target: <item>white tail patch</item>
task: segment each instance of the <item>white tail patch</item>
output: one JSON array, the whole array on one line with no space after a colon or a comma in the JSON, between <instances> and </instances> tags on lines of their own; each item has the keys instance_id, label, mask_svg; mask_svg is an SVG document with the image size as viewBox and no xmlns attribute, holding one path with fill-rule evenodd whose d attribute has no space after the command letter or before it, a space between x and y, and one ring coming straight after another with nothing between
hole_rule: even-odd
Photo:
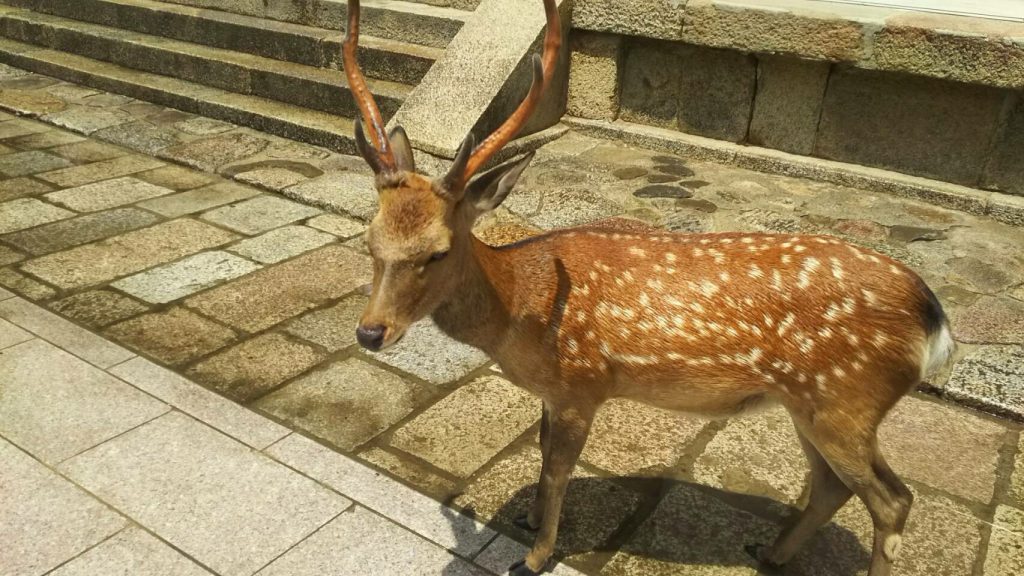
<instances>
[{"instance_id":1,"label":"white tail patch","mask_svg":"<svg viewBox=\"0 0 1024 576\"><path fill-rule=\"evenodd\" d=\"M921 378L924 379L932 375L940 369L954 353L956 346L951 334L947 323L943 323L941 329L937 332L929 336L926 342L923 356L921 364L922 367Z\"/></svg>"}]
</instances>

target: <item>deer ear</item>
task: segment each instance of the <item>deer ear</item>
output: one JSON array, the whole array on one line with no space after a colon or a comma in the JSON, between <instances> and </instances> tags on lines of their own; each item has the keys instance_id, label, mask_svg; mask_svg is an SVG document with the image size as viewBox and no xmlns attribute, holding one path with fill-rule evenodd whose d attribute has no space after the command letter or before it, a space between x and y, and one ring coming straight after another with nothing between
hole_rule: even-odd
<instances>
[{"instance_id":1,"label":"deer ear","mask_svg":"<svg viewBox=\"0 0 1024 576\"><path fill-rule=\"evenodd\" d=\"M377 151L367 140L363 129L361 120L357 118L355 122L354 132L356 148L375 174L380 174L382 167L379 154Z\"/></svg>"},{"instance_id":2,"label":"deer ear","mask_svg":"<svg viewBox=\"0 0 1024 576\"><path fill-rule=\"evenodd\" d=\"M389 132L389 138L396 163L397 170L415 173L415 162L413 154L413 150L409 139L404 129L400 126L396 126Z\"/></svg>"},{"instance_id":3,"label":"deer ear","mask_svg":"<svg viewBox=\"0 0 1024 576\"><path fill-rule=\"evenodd\" d=\"M467 186L465 200L471 203L481 214L495 209L503 202L517 182L524 170L528 167L534 156L534 151L523 157L506 162L484 173Z\"/></svg>"}]
</instances>

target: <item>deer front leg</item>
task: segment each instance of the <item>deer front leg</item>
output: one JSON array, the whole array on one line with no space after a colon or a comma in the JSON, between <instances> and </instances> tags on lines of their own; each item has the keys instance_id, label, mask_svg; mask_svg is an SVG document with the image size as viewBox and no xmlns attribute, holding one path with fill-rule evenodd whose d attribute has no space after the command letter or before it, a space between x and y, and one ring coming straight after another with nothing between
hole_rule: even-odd
<instances>
[{"instance_id":1,"label":"deer front leg","mask_svg":"<svg viewBox=\"0 0 1024 576\"><path fill-rule=\"evenodd\" d=\"M550 475L546 469L550 460L550 428L549 407L545 404L542 409L542 415L540 433L540 445L542 453L542 470L537 494L528 513L515 519L515 525L530 531L538 531L543 515L543 505L547 488L544 478Z\"/></svg>"},{"instance_id":2,"label":"deer front leg","mask_svg":"<svg viewBox=\"0 0 1024 576\"><path fill-rule=\"evenodd\" d=\"M545 405L545 414L548 430L546 447L543 451L543 463L537 498L531 514L538 514L539 531L533 547L524 560L512 566L509 573L514 576L535 576L541 573L554 550L561 510L569 479L586 441L596 409L588 408L551 406Z\"/></svg>"}]
</instances>

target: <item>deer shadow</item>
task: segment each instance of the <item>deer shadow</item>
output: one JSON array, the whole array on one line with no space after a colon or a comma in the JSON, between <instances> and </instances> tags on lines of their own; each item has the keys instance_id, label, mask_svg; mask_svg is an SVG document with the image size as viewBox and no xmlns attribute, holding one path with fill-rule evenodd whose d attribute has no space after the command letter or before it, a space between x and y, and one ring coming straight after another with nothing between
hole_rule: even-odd
<instances>
[{"instance_id":1,"label":"deer shadow","mask_svg":"<svg viewBox=\"0 0 1024 576\"><path fill-rule=\"evenodd\" d=\"M856 576L866 570L871 554L853 532L832 522L821 528L790 563L777 569L760 566L745 549L748 545L771 544L787 516L797 512L796 508L765 497L734 493L690 482L656 477L621 477L614 479L584 477L571 479L568 487L555 553L548 568L569 557L582 573L592 574L674 573L676 565L680 574L689 574L694 566L746 567L765 575L784 576ZM506 547L504 554L487 550L476 558L489 557L484 564L499 572L522 557L532 544L534 534L516 525L514 521L525 514L536 493L536 483L519 489L492 516L486 526L520 543ZM472 574L462 560L455 560L440 573L446 576L465 576ZM446 516L454 523L460 514L444 506ZM475 511L468 509L463 512L472 517ZM603 572L598 567L607 561Z\"/></svg>"}]
</instances>

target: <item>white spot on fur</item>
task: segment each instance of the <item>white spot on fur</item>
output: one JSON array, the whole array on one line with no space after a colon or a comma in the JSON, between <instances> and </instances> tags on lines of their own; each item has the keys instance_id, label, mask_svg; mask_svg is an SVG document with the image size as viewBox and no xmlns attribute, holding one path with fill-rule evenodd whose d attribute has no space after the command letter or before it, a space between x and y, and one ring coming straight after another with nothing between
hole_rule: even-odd
<instances>
[{"instance_id":1,"label":"white spot on fur","mask_svg":"<svg viewBox=\"0 0 1024 576\"><path fill-rule=\"evenodd\" d=\"M671 252L668 252L663 255L667 263L672 263L676 262L677 258L675 254Z\"/></svg>"},{"instance_id":2,"label":"white spot on fur","mask_svg":"<svg viewBox=\"0 0 1024 576\"><path fill-rule=\"evenodd\" d=\"M650 306L650 298L646 292L641 292L639 296L638 301L639 305L645 308Z\"/></svg>"},{"instance_id":3,"label":"white spot on fur","mask_svg":"<svg viewBox=\"0 0 1024 576\"><path fill-rule=\"evenodd\" d=\"M779 270L773 270L772 275L772 287L777 291L781 292L783 288L783 284L782 275Z\"/></svg>"},{"instance_id":4,"label":"white spot on fur","mask_svg":"<svg viewBox=\"0 0 1024 576\"><path fill-rule=\"evenodd\" d=\"M785 334L795 321L796 317L794 313L790 312L779 324L777 331L778 336L784 336Z\"/></svg>"},{"instance_id":5,"label":"white spot on fur","mask_svg":"<svg viewBox=\"0 0 1024 576\"><path fill-rule=\"evenodd\" d=\"M846 373L842 368L837 366L833 368L832 372L836 377L841 378L845 377Z\"/></svg>"},{"instance_id":6,"label":"white spot on fur","mask_svg":"<svg viewBox=\"0 0 1024 576\"><path fill-rule=\"evenodd\" d=\"M751 264L748 272L748 276L752 278L757 279L763 277L764 273L760 267L755 264Z\"/></svg>"},{"instance_id":7,"label":"white spot on fur","mask_svg":"<svg viewBox=\"0 0 1024 576\"><path fill-rule=\"evenodd\" d=\"M806 247L802 245L795 245L794 247L794 251L798 253L800 253L806 251Z\"/></svg>"},{"instance_id":8,"label":"white spot on fur","mask_svg":"<svg viewBox=\"0 0 1024 576\"><path fill-rule=\"evenodd\" d=\"M660 280L656 279L649 279L647 282L647 286L652 289L656 291L663 291L664 286Z\"/></svg>"},{"instance_id":9,"label":"white spot on fur","mask_svg":"<svg viewBox=\"0 0 1024 576\"><path fill-rule=\"evenodd\" d=\"M590 271L589 276L589 277L592 281L596 281L598 279L599 275L597 271Z\"/></svg>"},{"instance_id":10,"label":"white spot on fur","mask_svg":"<svg viewBox=\"0 0 1024 576\"><path fill-rule=\"evenodd\" d=\"M706 297L710 297L719 291L719 287L715 284L707 280L701 280L699 291Z\"/></svg>"},{"instance_id":11,"label":"white spot on fur","mask_svg":"<svg viewBox=\"0 0 1024 576\"><path fill-rule=\"evenodd\" d=\"M798 279L797 286L801 289L806 289L811 283L810 279L811 275L820 265L820 261L816 258L811 257L804 260L803 266L798 275Z\"/></svg>"},{"instance_id":12,"label":"white spot on fur","mask_svg":"<svg viewBox=\"0 0 1024 576\"><path fill-rule=\"evenodd\" d=\"M788 264L792 262L792 256L789 254L782 254L781 258L781 262L784 264Z\"/></svg>"},{"instance_id":13,"label":"white spot on fur","mask_svg":"<svg viewBox=\"0 0 1024 576\"><path fill-rule=\"evenodd\" d=\"M729 282L731 277L729 273L725 271L719 273L719 279L723 282Z\"/></svg>"}]
</instances>

